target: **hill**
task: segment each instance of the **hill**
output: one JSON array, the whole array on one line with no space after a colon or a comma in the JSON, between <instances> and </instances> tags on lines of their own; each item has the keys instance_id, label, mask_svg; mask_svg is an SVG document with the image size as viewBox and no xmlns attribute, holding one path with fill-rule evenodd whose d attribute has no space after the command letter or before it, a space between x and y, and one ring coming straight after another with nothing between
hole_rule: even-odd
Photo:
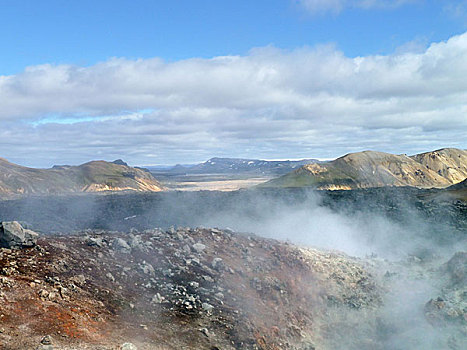
<instances>
[{"instance_id":1,"label":"hill","mask_svg":"<svg viewBox=\"0 0 467 350\"><path fill-rule=\"evenodd\" d=\"M411 158L425 166L426 168L436 172L441 176L449 180L453 184L461 182L467 178L467 151L453 148L447 148L415 155L411 157Z\"/></svg>"},{"instance_id":2,"label":"hill","mask_svg":"<svg viewBox=\"0 0 467 350\"><path fill-rule=\"evenodd\" d=\"M309 164L279 178L270 181L261 186L268 187L312 187L324 190L346 190L360 188L366 188L390 186L409 186L423 188L444 188L464 180L467 176L467 151L449 148L426 153L418 154L413 156L399 155L373 151L367 151L348 154L333 161L321 164Z\"/></svg>"},{"instance_id":3,"label":"hill","mask_svg":"<svg viewBox=\"0 0 467 350\"><path fill-rule=\"evenodd\" d=\"M89 192L116 191L133 191L154 192L161 191L163 188L160 184L149 172L142 169L133 168L123 164L122 161L113 162L99 161L93 161L77 166L55 166L50 169L39 169L24 167L7 161L7 160L0 158L0 194L5 196L24 195L22 194L32 195L55 194Z\"/></svg>"}]
</instances>

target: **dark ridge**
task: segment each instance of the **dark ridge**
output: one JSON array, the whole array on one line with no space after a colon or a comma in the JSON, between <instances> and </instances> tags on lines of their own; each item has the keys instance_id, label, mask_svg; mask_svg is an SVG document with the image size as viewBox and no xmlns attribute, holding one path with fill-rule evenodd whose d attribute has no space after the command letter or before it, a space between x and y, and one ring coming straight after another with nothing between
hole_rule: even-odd
<instances>
[{"instance_id":1,"label":"dark ridge","mask_svg":"<svg viewBox=\"0 0 467 350\"><path fill-rule=\"evenodd\" d=\"M130 166L128 164L121 159L118 159L112 162L114 164L126 166Z\"/></svg>"}]
</instances>

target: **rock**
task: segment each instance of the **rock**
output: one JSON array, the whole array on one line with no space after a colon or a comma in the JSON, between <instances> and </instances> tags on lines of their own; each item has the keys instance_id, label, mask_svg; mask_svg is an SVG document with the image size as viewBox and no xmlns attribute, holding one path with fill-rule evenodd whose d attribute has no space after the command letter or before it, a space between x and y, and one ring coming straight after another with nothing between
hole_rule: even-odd
<instances>
[{"instance_id":1,"label":"rock","mask_svg":"<svg viewBox=\"0 0 467 350\"><path fill-rule=\"evenodd\" d=\"M88 237L85 241L87 245L92 247L96 247L96 246L100 248L104 247L104 243L102 239L103 238L97 237Z\"/></svg>"},{"instance_id":2,"label":"rock","mask_svg":"<svg viewBox=\"0 0 467 350\"><path fill-rule=\"evenodd\" d=\"M130 343L124 343L121 347L120 349L123 350L137 350L137 348L134 344Z\"/></svg>"},{"instance_id":3,"label":"rock","mask_svg":"<svg viewBox=\"0 0 467 350\"><path fill-rule=\"evenodd\" d=\"M199 283L195 281L191 281L189 284L190 287L191 285L191 287L196 289L199 288Z\"/></svg>"},{"instance_id":4,"label":"rock","mask_svg":"<svg viewBox=\"0 0 467 350\"><path fill-rule=\"evenodd\" d=\"M212 311L214 307L210 304L205 302L201 304L203 305L202 306L203 310L207 311L205 312L210 312Z\"/></svg>"},{"instance_id":5,"label":"rock","mask_svg":"<svg viewBox=\"0 0 467 350\"><path fill-rule=\"evenodd\" d=\"M225 266L222 259L220 258L214 258L212 262L212 267L216 270L220 271L224 269L225 267Z\"/></svg>"},{"instance_id":6,"label":"rock","mask_svg":"<svg viewBox=\"0 0 467 350\"><path fill-rule=\"evenodd\" d=\"M134 249L143 250L146 248L140 236L131 235L130 238L128 245L132 248ZM124 242L126 243L125 240Z\"/></svg>"},{"instance_id":7,"label":"rock","mask_svg":"<svg viewBox=\"0 0 467 350\"><path fill-rule=\"evenodd\" d=\"M35 349L38 350L53 350L56 349L52 346L54 345L47 345L41 344Z\"/></svg>"},{"instance_id":8,"label":"rock","mask_svg":"<svg viewBox=\"0 0 467 350\"><path fill-rule=\"evenodd\" d=\"M117 238L113 240L112 245L115 250L126 253L130 251L131 249L130 245L124 240L121 238Z\"/></svg>"},{"instance_id":9,"label":"rock","mask_svg":"<svg viewBox=\"0 0 467 350\"><path fill-rule=\"evenodd\" d=\"M203 328L199 330L199 331L207 337L209 337L210 333L209 335L209 332L207 328Z\"/></svg>"},{"instance_id":10,"label":"rock","mask_svg":"<svg viewBox=\"0 0 467 350\"><path fill-rule=\"evenodd\" d=\"M158 294L154 295L151 301L151 303L155 304L159 304L163 303L165 299L164 297L159 294L161 293L156 293Z\"/></svg>"},{"instance_id":11,"label":"rock","mask_svg":"<svg viewBox=\"0 0 467 350\"><path fill-rule=\"evenodd\" d=\"M195 243L192 247L194 251L196 251L198 253L202 253L206 248L206 246L204 244L200 243Z\"/></svg>"},{"instance_id":12,"label":"rock","mask_svg":"<svg viewBox=\"0 0 467 350\"><path fill-rule=\"evenodd\" d=\"M207 275L203 275L202 278L206 281L212 283L214 282L214 279L211 277Z\"/></svg>"},{"instance_id":13,"label":"rock","mask_svg":"<svg viewBox=\"0 0 467 350\"><path fill-rule=\"evenodd\" d=\"M460 284L466 284L467 280L467 252L457 252L447 263L447 269L450 275L453 282Z\"/></svg>"},{"instance_id":14,"label":"rock","mask_svg":"<svg viewBox=\"0 0 467 350\"><path fill-rule=\"evenodd\" d=\"M24 229L16 220L11 222L2 222L0 225L0 247L12 249L19 249L27 247L32 247L36 245L38 236L40 236L35 232L28 229Z\"/></svg>"},{"instance_id":15,"label":"rock","mask_svg":"<svg viewBox=\"0 0 467 350\"><path fill-rule=\"evenodd\" d=\"M53 340L51 336L49 335L45 335L41 340L40 345L35 349L38 350L54 350L53 344Z\"/></svg>"},{"instance_id":16,"label":"rock","mask_svg":"<svg viewBox=\"0 0 467 350\"><path fill-rule=\"evenodd\" d=\"M70 282L74 283L79 286L84 286L82 285L86 284L86 279L84 275L83 276L82 274L73 276L69 279L70 281ZM40 281L39 282L40 284Z\"/></svg>"},{"instance_id":17,"label":"rock","mask_svg":"<svg viewBox=\"0 0 467 350\"><path fill-rule=\"evenodd\" d=\"M51 336L49 335L47 335L43 337L41 341L41 344L47 345L51 345L53 344L53 340Z\"/></svg>"},{"instance_id":18,"label":"rock","mask_svg":"<svg viewBox=\"0 0 467 350\"><path fill-rule=\"evenodd\" d=\"M143 261L139 266L141 270L144 274L148 274L154 276L155 274L155 270L153 266L145 261Z\"/></svg>"}]
</instances>

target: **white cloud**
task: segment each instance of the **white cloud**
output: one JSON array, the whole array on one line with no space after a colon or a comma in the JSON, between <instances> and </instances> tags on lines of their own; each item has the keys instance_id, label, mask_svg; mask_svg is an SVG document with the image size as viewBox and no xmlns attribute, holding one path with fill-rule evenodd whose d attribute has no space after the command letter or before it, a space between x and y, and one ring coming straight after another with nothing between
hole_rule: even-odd
<instances>
[{"instance_id":1,"label":"white cloud","mask_svg":"<svg viewBox=\"0 0 467 350\"><path fill-rule=\"evenodd\" d=\"M395 8L411 3L417 2L419 0L297 0L295 1L308 11L313 14L321 14L329 12L336 14L347 8L351 8L370 9L374 8L385 9L390 9Z\"/></svg>"},{"instance_id":2,"label":"white cloud","mask_svg":"<svg viewBox=\"0 0 467 350\"><path fill-rule=\"evenodd\" d=\"M456 19L461 19L466 25L467 23L467 0L454 0L446 3L443 8L445 12Z\"/></svg>"},{"instance_id":3,"label":"white cloud","mask_svg":"<svg viewBox=\"0 0 467 350\"><path fill-rule=\"evenodd\" d=\"M343 8L348 6L350 0L297 0L297 2L303 6L306 10L313 14L322 14L328 12L334 13L335 14L341 12Z\"/></svg>"},{"instance_id":4,"label":"white cloud","mask_svg":"<svg viewBox=\"0 0 467 350\"><path fill-rule=\"evenodd\" d=\"M271 47L253 49L248 55L184 60L168 63L158 59L131 60L116 58L88 67L65 65L45 65L30 67L20 74L0 77L0 142L1 156L22 162L35 155L36 165L60 162L78 162L96 158L110 159L124 157L136 163L162 163L198 161L215 155L270 158L329 157L363 149L410 153L445 146L467 147L467 33L414 52L403 50L393 55L349 58L330 45L286 51Z\"/></svg>"}]
</instances>

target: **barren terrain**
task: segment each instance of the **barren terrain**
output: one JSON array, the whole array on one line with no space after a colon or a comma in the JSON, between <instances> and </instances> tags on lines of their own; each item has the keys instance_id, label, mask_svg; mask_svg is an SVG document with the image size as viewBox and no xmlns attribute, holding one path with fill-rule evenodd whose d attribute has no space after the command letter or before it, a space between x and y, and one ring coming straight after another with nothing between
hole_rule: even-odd
<instances>
[{"instance_id":1,"label":"barren terrain","mask_svg":"<svg viewBox=\"0 0 467 350\"><path fill-rule=\"evenodd\" d=\"M463 349L467 338L466 299L466 255L467 209L464 186L447 190L424 190L397 188L347 191L312 192L304 190L249 190L230 192L175 192L100 196L38 197L0 202L1 221L22 220L23 225L41 233L36 247L0 250L0 344L7 350L32 349L211 349L377 349Z\"/></svg>"},{"instance_id":2,"label":"barren terrain","mask_svg":"<svg viewBox=\"0 0 467 350\"><path fill-rule=\"evenodd\" d=\"M314 349L332 324L317 326L328 308L359 309L374 309L381 301L379 291L371 274L365 270L363 262L338 253L299 248L276 241L214 229L181 229L165 231L154 229L130 234L90 231L70 236L51 236L41 239L37 247L23 250L2 249L0 253L1 293L2 302L0 308L2 329L0 340L4 349L34 349L46 334L53 338L58 349L112 349L126 342L131 342L141 349Z\"/></svg>"}]
</instances>

